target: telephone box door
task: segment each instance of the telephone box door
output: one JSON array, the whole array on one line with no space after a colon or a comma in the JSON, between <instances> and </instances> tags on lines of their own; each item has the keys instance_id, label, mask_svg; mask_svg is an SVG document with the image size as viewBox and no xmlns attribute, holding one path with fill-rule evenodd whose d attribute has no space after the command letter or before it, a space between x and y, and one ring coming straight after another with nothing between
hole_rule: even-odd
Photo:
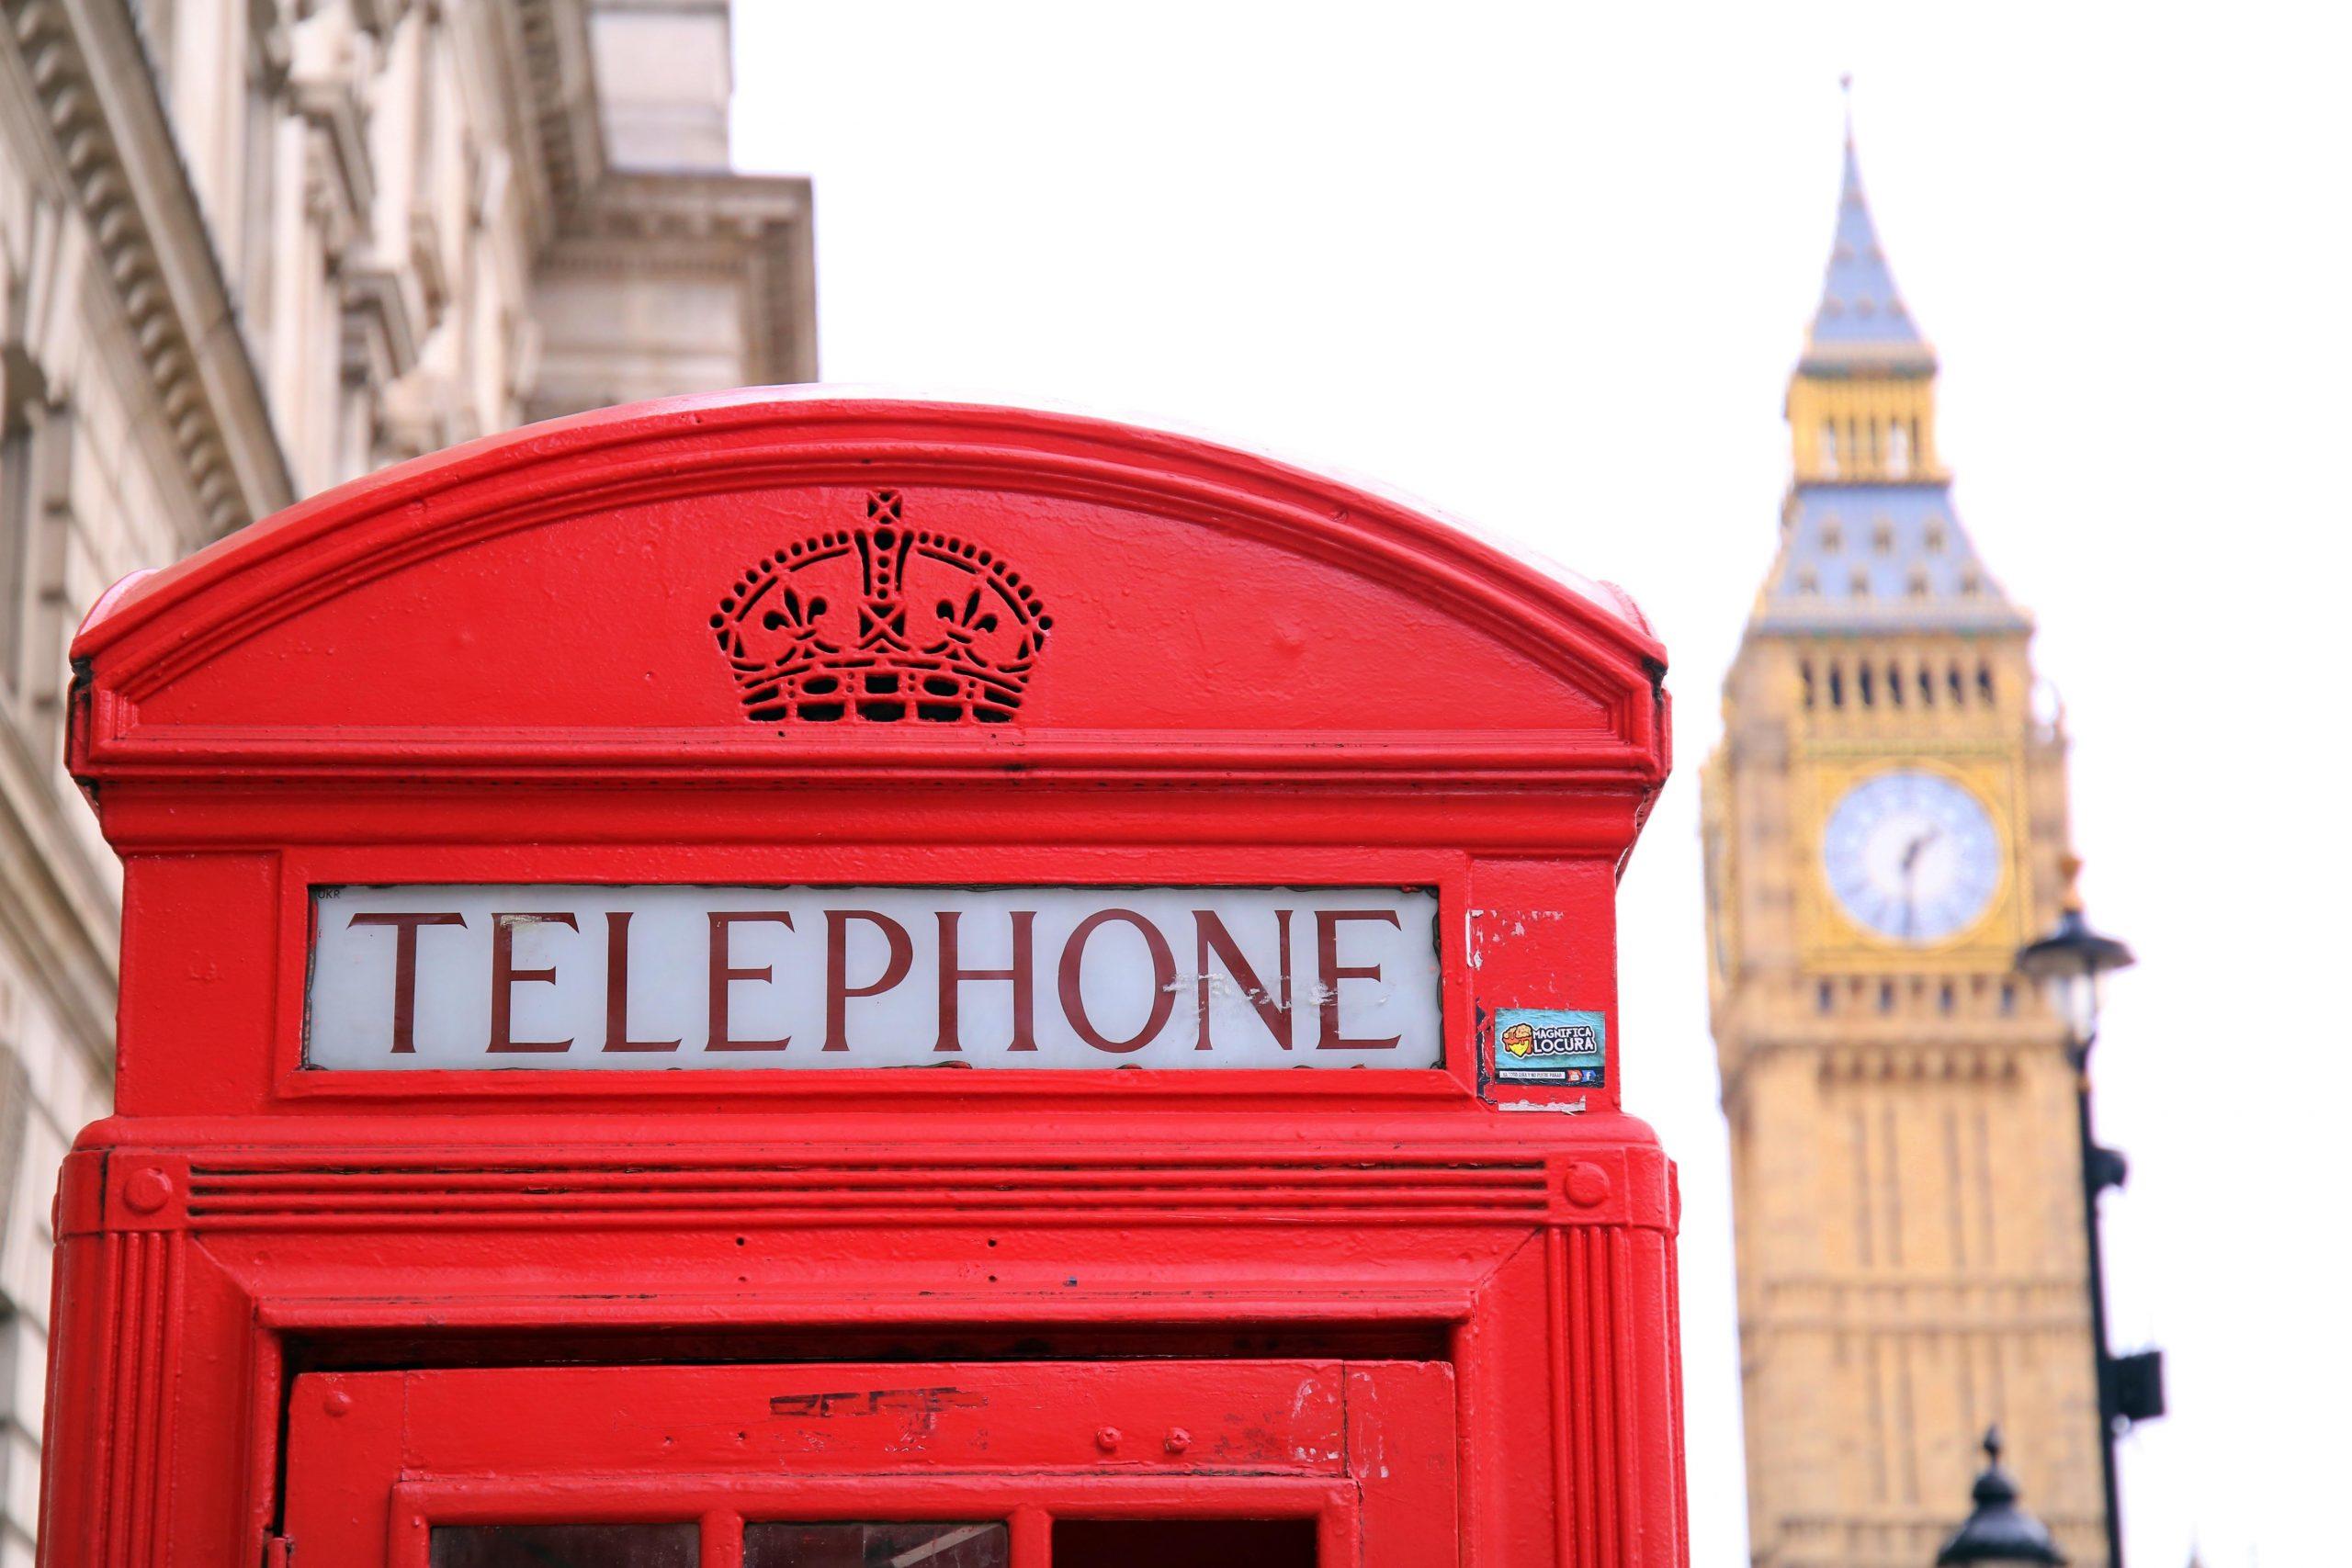
<instances>
[{"instance_id":1,"label":"telephone box door","mask_svg":"<svg viewBox=\"0 0 2352 1568\"><path fill-rule=\"evenodd\" d=\"M305 1374L293 1382L284 1538L296 1568L1131 1568L1220 1563L1262 1568L1417 1568L1458 1560L1453 1369L1443 1363L1251 1360L489 1369Z\"/></svg>"}]
</instances>

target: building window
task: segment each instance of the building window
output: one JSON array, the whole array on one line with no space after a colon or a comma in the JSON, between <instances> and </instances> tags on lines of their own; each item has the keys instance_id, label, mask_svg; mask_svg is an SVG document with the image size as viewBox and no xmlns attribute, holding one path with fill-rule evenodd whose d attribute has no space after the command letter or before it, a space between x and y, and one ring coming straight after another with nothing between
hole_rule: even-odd
<instances>
[{"instance_id":1,"label":"building window","mask_svg":"<svg viewBox=\"0 0 2352 1568\"><path fill-rule=\"evenodd\" d=\"M1890 427L1887 468L1890 475L1897 479L1907 478L1911 468L1911 450L1910 433L1903 422L1897 421Z\"/></svg>"},{"instance_id":2,"label":"building window","mask_svg":"<svg viewBox=\"0 0 2352 1568\"><path fill-rule=\"evenodd\" d=\"M22 691L23 660L28 610L30 563L36 513L34 482L35 449L34 429L24 409L12 400L0 412L0 682L12 698Z\"/></svg>"},{"instance_id":3,"label":"building window","mask_svg":"<svg viewBox=\"0 0 2352 1568\"><path fill-rule=\"evenodd\" d=\"M1825 421L1821 426L1819 446L1819 463L1821 470L1825 475L1835 478L1839 472L1839 446L1838 428L1834 421Z\"/></svg>"},{"instance_id":4,"label":"building window","mask_svg":"<svg viewBox=\"0 0 2352 1568\"><path fill-rule=\"evenodd\" d=\"M71 409L44 400L40 378L19 353L10 352L6 393L0 395L0 695L17 712L36 750L47 750L61 734L66 671L65 652L74 624L65 589L70 515L67 468L73 435Z\"/></svg>"}]
</instances>

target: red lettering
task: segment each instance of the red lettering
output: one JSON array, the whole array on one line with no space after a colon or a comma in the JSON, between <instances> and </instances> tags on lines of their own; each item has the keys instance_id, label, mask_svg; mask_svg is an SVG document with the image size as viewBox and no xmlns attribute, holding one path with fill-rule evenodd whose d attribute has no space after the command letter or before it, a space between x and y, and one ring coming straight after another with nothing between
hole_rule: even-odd
<instances>
[{"instance_id":1,"label":"red lettering","mask_svg":"<svg viewBox=\"0 0 2352 1568\"><path fill-rule=\"evenodd\" d=\"M1035 910L1011 910L1012 953L1011 968L1000 970L963 969L959 964L958 938L959 910L937 911L939 932L938 970L938 1034L935 1052L960 1052L959 1020L960 984L967 981L1007 980L1012 985L1013 1032L1008 1050L1033 1052L1038 1049L1034 1032L1034 986L1033 943Z\"/></svg>"},{"instance_id":2,"label":"red lettering","mask_svg":"<svg viewBox=\"0 0 2352 1568\"><path fill-rule=\"evenodd\" d=\"M1291 924L1293 911L1285 908L1275 911L1280 945L1279 968L1280 998L1270 997L1219 917L1210 910L1193 910L1196 931L1196 998L1198 1027L1196 1050L1212 1050L1210 1017L1210 965L1213 950L1284 1052L1294 1048L1295 1015L1291 1011L1292 987Z\"/></svg>"},{"instance_id":3,"label":"red lettering","mask_svg":"<svg viewBox=\"0 0 2352 1568\"><path fill-rule=\"evenodd\" d=\"M554 984L556 973L554 966L518 970L513 964L514 929L522 924L561 924L577 931L577 919L572 914L559 912L492 913L493 929L490 1038L487 1048L492 1054L556 1054L568 1051L573 1042L569 1038L558 1041L518 1041L512 1037L513 987L525 982Z\"/></svg>"},{"instance_id":4,"label":"red lettering","mask_svg":"<svg viewBox=\"0 0 2352 1568\"><path fill-rule=\"evenodd\" d=\"M604 1050L610 1052L666 1052L677 1050L682 1041L636 1041L628 1038L628 930L633 911L608 911L605 1032Z\"/></svg>"},{"instance_id":5,"label":"red lettering","mask_svg":"<svg viewBox=\"0 0 2352 1568\"><path fill-rule=\"evenodd\" d=\"M1402 929L1398 915L1389 910L1317 910L1318 984L1321 1037L1317 1049L1393 1049L1400 1043L1401 1036L1383 1038L1348 1038L1340 1034L1340 986L1342 981L1352 979L1378 981L1380 975L1379 965L1340 965L1338 962L1338 926L1342 921L1383 922Z\"/></svg>"},{"instance_id":6,"label":"red lettering","mask_svg":"<svg viewBox=\"0 0 2352 1568\"><path fill-rule=\"evenodd\" d=\"M905 978L911 966L912 944L908 932L898 921L875 910L828 910L827 1035L822 1051L848 1051L846 1032L846 1004L849 999L874 997L893 988ZM865 920L882 932L888 943L888 955L882 975L872 983L852 988L847 983L846 929L851 919Z\"/></svg>"},{"instance_id":7,"label":"red lettering","mask_svg":"<svg viewBox=\"0 0 2352 1568\"><path fill-rule=\"evenodd\" d=\"M1176 977L1172 953L1163 935L1141 914L1124 908L1109 908L1088 916L1073 931L1064 947L1058 968L1059 1003L1071 1028L1091 1046L1114 1054L1126 1054L1141 1048L1162 1030L1172 1012ZM1098 928L1114 919L1133 925L1145 938L1153 966L1151 1011L1141 1031L1125 1041L1114 1041L1103 1035L1092 1024L1086 1012L1080 985L1085 945Z\"/></svg>"},{"instance_id":8,"label":"red lettering","mask_svg":"<svg viewBox=\"0 0 2352 1568\"><path fill-rule=\"evenodd\" d=\"M467 925L464 916L456 912L437 913L361 913L351 916L346 926L389 926L396 929L394 978L391 1013L392 1054L414 1054L414 1014L419 928L430 925Z\"/></svg>"},{"instance_id":9,"label":"red lettering","mask_svg":"<svg viewBox=\"0 0 2352 1568\"><path fill-rule=\"evenodd\" d=\"M786 911L709 911L707 1051L715 1052L784 1050L789 1045L789 1035L773 1040L740 1040L731 1038L729 1014L729 987L735 981L770 982L774 966L733 967L729 950L731 926L744 922L773 922L793 930L793 917Z\"/></svg>"}]
</instances>

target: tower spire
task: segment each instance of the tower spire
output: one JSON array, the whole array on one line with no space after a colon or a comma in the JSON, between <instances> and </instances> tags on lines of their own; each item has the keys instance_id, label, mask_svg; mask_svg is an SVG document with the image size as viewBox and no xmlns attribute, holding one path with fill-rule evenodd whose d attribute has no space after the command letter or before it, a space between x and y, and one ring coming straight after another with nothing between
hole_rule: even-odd
<instances>
[{"instance_id":1,"label":"tower spire","mask_svg":"<svg viewBox=\"0 0 2352 1568\"><path fill-rule=\"evenodd\" d=\"M1838 214L1821 298L1809 332L1804 359L1806 367L1831 373L1860 367L1933 370L1934 355L1903 303L1879 238L1859 172L1849 73L1840 80L1846 96L1842 176Z\"/></svg>"},{"instance_id":2,"label":"tower spire","mask_svg":"<svg viewBox=\"0 0 2352 1568\"><path fill-rule=\"evenodd\" d=\"M1794 482L1782 513L1784 542L1755 624L1768 630L2018 629L2026 624L1984 568L1953 511L1934 429L1936 358L1900 299L1864 194L1852 131L1849 100L1836 226L1821 298L1787 400Z\"/></svg>"}]
</instances>

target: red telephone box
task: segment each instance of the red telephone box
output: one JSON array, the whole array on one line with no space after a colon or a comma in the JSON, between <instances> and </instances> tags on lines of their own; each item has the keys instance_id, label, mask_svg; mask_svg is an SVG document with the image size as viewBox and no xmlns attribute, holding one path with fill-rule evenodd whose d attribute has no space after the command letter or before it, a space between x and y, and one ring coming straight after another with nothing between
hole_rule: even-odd
<instances>
[{"instance_id":1,"label":"red telephone box","mask_svg":"<svg viewBox=\"0 0 2352 1568\"><path fill-rule=\"evenodd\" d=\"M1076 417L967 406L745 393L608 411L470 445L332 491L107 596L79 637L72 761L126 866L119 1113L83 1134L62 1183L42 1553L56 1568L491 1568L1098 1567L1682 1563L1672 1173L1647 1128L1621 1113L1613 932L1615 879L1668 769L1661 649L1620 594L1537 570L1390 499L1204 442Z\"/></svg>"}]
</instances>

